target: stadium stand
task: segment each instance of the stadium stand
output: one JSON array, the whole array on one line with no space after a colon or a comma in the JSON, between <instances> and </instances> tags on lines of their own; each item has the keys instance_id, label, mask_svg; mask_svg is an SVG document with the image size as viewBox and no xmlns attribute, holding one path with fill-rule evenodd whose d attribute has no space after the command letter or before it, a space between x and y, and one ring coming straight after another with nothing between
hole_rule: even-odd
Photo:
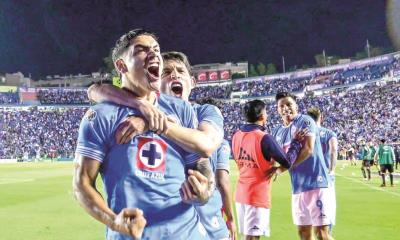
<instances>
[{"instance_id":1,"label":"stadium stand","mask_svg":"<svg viewBox=\"0 0 400 240\"><path fill-rule=\"evenodd\" d=\"M268 129L272 130L280 122L273 97L277 91L292 91L303 97L298 100L300 112L304 113L308 107L316 106L322 109L326 117L323 125L332 129L338 134L340 146L350 143L354 144L361 139L368 141L382 137L389 139L396 139L400 130L400 84L399 80L400 72L400 64L396 57L390 56L383 56L378 59L368 59L361 62L284 74L241 79L233 83L201 86L194 89L191 96L192 100L208 97L220 98L220 107L225 120L225 136L229 141L234 131L245 121L241 117L241 107L246 100L252 98L258 98L266 100L269 119ZM55 156L61 158L72 158L75 148L78 129L80 121L89 104L85 88L40 88L33 91L38 100L36 106L21 106L18 92L0 92L0 159L13 158L20 158L33 159L39 157ZM231 95L239 92L246 92L241 99L231 99Z\"/></svg>"}]
</instances>

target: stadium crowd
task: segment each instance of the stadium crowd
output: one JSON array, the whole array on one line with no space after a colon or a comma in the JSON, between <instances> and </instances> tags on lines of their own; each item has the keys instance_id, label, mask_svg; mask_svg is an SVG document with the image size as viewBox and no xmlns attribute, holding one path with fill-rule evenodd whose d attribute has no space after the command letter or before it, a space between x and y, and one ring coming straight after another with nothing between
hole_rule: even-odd
<instances>
[{"instance_id":1,"label":"stadium crowd","mask_svg":"<svg viewBox=\"0 0 400 240\"><path fill-rule=\"evenodd\" d=\"M394 83L390 83L387 85L382 85L370 84L360 89L347 89L334 91L329 94L315 97L309 96L298 100L300 112L305 113L307 108L315 106L322 109L325 115L324 126L334 130L337 134L341 145L346 143L355 144L361 139L368 141L376 140L382 137L392 140L398 139L400 130L400 95L398 94L400 90L400 84ZM240 124L245 123L240 114L241 106L239 103L224 103L220 105L225 121L225 135L230 141L230 137ZM275 128L279 123L279 117L277 113L275 101L267 102L267 108L269 116L269 129Z\"/></svg>"},{"instance_id":2,"label":"stadium crowd","mask_svg":"<svg viewBox=\"0 0 400 240\"><path fill-rule=\"evenodd\" d=\"M18 93L14 92L0 92L0 104L15 104L19 103L19 100Z\"/></svg>"},{"instance_id":3,"label":"stadium crowd","mask_svg":"<svg viewBox=\"0 0 400 240\"><path fill-rule=\"evenodd\" d=\"M190 100L194 100L199 99L206 97L210 97L224 99L230 98L231 90L232 87L230 83L229 85L205 86L201 87L197 87L193 89L190 96Z\"/></svg>"},{"instance_id":4,"label":"stadium crowd","mask_svg":"<svg viewBox=\"0 0 400 240\"><path fill-rule=\"evenodd\" d=\"M337 70L317 71L306 77L286 76L266 81L263 77L250 81L241 81L234 84L230 87L224 86L225 87L213 86L197 86L192 92L191 99L196 99L207 96L217 98L229 98L231 92L247 92L247 97L257 97L273 95L281 91L299 92L304 90L308 85L317 84L321 84L325 87L344 85L377 79L381 78L389 73L391 69L399 68L399 60L394 59L385 63L377 64L371 64L366 66L342 68Z\"/></svg>"},{"instance_id":5,"label":"stadium crowd","mask_svg":"<svg viewBox=\"0 0 400 240\"><path fill-rule=\"evenodd\" d=\"M84 108L53 108L39 109L35 107L30 109L6 108L0 109L0 158L27 158L32 159L42 157L49 157L53 154L58 157L65 158L72 158L75 150L79 124L86 109Z\"/></svg>"},{"instance_id":6,"label":"stadium crowd","mask_svg":"<svg viewBox=\"0 0 400 240\"><path fill-rule=\"evenodd\" d=\"M305 113L306 109L313 106L319 107L325 114L324 126L333 129L338 135L340 146L350 143L356 145L360 139L368 141L378 139L382 137L393 140L399 138L400 126L400 84L392 82L385 85L369 84L362 88L336 90L326 95L318 96L309 96L298 100L300 111ZM19 156L27 152L29 156L35 156L39 148L40 155L49 154L51 149L55 149L58 156L73 156L79 123L84 113L87 108L62 108L49 108L45 110L39 110L35 108L28 110L0 109L0 158L7 158ZM239 125L245 122L241 113L242 104L231 102L221 102L220 107L225 120L225 137L230 141L232 135ZM267 102L269 121L268 126L271 130L280 123L275 101Z\"/></svg>"},{"instance_id":7,"label":"stadium crowd","mask_svg":"<svg viewBox=\"0 0 400 240\"><path fill-rule=\"evenodd\" d=\"M89 104L89 100L87 96L86 89L72 89L57 88L53 89L43 89L39 90L37 95L39 100L41 104L51 104L49 105L56 104Z\"/></svg>"}]
</instances>

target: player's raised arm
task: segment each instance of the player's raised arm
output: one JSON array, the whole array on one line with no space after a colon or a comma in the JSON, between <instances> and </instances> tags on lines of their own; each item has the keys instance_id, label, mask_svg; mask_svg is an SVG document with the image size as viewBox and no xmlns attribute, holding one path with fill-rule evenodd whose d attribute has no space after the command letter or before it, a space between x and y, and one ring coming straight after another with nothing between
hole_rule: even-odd
<instances>
[{"instance_id":1,"label":"player's raised arm","mask_svg":"<svg viewBox=\"0 0 400 240\"><path fill-rule=\"evenodd\" d=\"M101 163L99 161L77 154L75 163L75 167L73 179L73 190L75 198L84 209L92 216L99 221L106 225L113 230L120 232L135 238L140 238L143 232L146 222L143 216L143 212L138 209L124 209L118 214L114 213L107 205L99 192L96 188L96 181L99 171Z\"/></svg>"},{"instance_id":2,"label":"player's raised arm","mask_svg":"<svg viewBox=\"0 0 400 240\"><path fill-rule=\"evenodd\" d=\"M332 137L329 141L330 157L330 165L329 174L334 174L337 160L338 152L338 141L336 137Z\"/></svg>"}]
</instances>

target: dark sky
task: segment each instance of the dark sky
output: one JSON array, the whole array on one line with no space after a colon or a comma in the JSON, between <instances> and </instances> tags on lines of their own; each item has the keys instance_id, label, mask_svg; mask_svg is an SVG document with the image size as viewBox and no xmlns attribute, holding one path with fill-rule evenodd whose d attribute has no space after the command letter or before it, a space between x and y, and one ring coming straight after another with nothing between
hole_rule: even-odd
<instances>
[{"instance_id":1,"label":"dark sky","mask_svg":"<svg viewBox=\"0 0 400 240\"><path fill-rule=\"evenodd\" d=\"M314 55L325 49L327 53L343 56L353 56L355 52L363 50L367 37L372 46L392 47L386 28L385 9L385 0L314 0L238 1L196 0L192 1L142 0L113 1L89 0L0 0L0 72L13 72L20 71L27 75L31 73L34 78L44 75L88 73L98 70L102 65L102 58L107 56L116 39L130 29L144 27L158 34L162 51L175 50L185 52L193 64L247 60L251 63L259 62L280 64L282 55L285 55L287 66L308 64L314 64Z\"/></svg>"}]
</instances>

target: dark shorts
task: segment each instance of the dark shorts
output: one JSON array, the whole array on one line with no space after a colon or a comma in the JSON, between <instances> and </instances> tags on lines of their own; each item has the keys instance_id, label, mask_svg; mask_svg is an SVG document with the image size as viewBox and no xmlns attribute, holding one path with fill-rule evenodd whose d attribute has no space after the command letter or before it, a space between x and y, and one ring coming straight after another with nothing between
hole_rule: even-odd
<instances>
[{"instance_id":1,"label":"dark shorts","mask_svg":"<svg viewBox=\"0 0 400 240\"><path fill-rule=\"evenodd\" d=\"M363 160L362 165L364 167L370 167L370 160Z\"/></svg>"},{"instance_id":2,"label":"dark shorts","mask_svg":"<svg viewBox=\"0 0 400 240\"><path fill-rule=\"evenodd\" d=\"M384 165L380 165L381 171L382 173L386 173L386 171L387 169L389 173L392 173L393 171L393 165L391 164L382 164Z\"/></svg>"},{"instance_id":3,"label":"dark shorts","mask_svg":"<svg viewBox=\"0 0 400 240\"><path fill-rule=\"evenodd\" d=\"M370 166L376 165L375 164L374 160L369 160L370 164Z\"/></svg>"}]
</instances>

